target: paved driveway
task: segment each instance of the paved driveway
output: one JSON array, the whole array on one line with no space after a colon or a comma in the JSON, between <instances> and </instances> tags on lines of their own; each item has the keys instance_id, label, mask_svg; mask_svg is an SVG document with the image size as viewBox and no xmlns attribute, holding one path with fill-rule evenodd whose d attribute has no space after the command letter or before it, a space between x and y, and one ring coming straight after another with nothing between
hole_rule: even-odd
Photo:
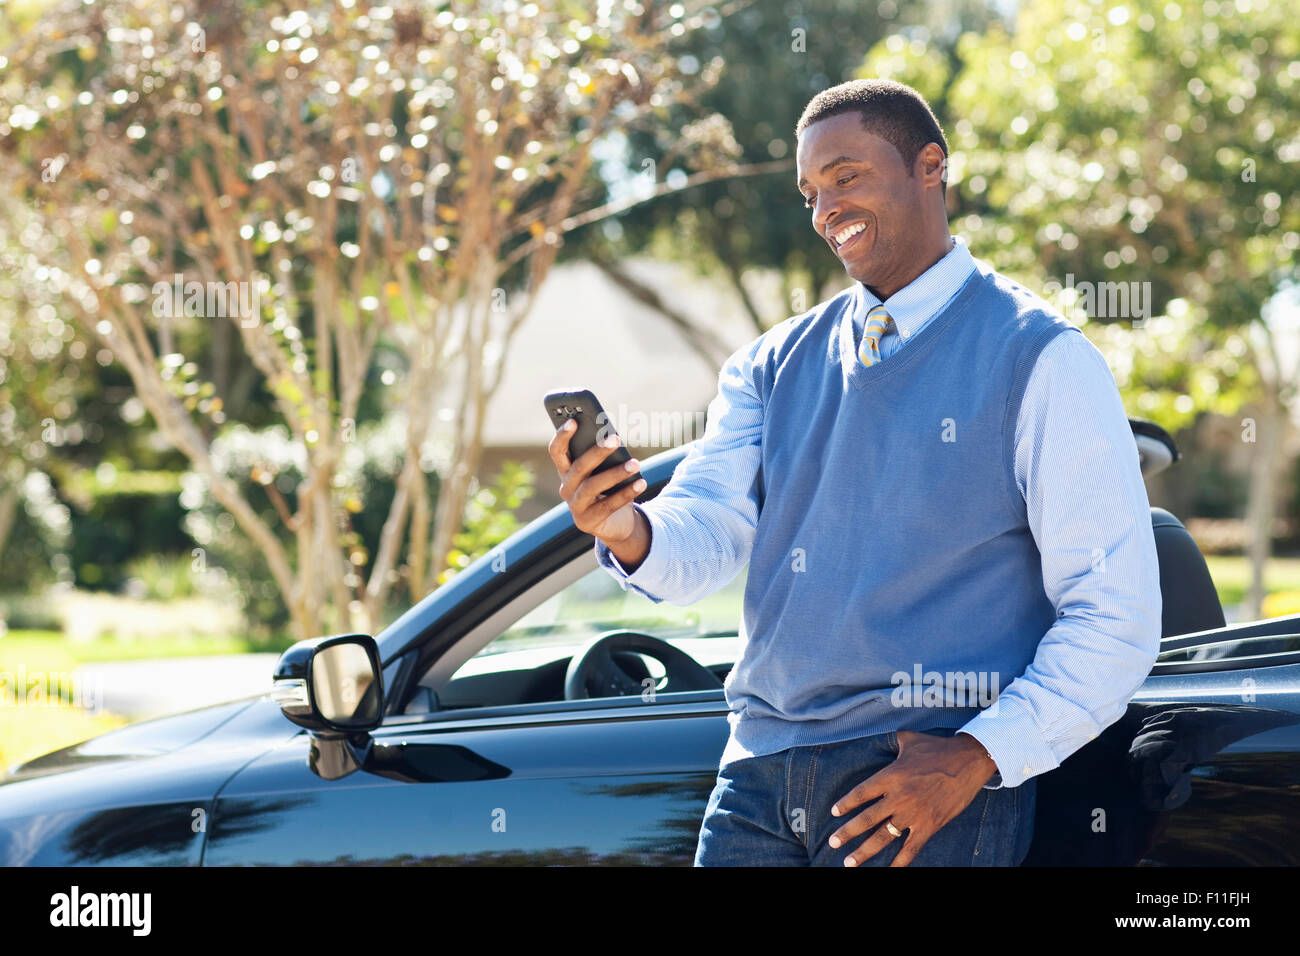
<instances>
[{"instance_id":1,"label":"paved driveway","mask_svg":"<svg viewBox=\"0 0 1300 956\"><path fill-rule=\"evenodd\" d=\"M189 710L271 690L272 672L279 655L274 653L259 653L97 663L88 664L73 673L73 683L79 703L90 712L101 710L121 715L132 721Z\"/></svg>"}]
</instances>

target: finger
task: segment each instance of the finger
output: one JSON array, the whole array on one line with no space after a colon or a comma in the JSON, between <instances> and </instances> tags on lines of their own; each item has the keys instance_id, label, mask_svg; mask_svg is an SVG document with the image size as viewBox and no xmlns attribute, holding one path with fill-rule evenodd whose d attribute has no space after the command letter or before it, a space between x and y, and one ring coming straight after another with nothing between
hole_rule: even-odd
<instances>
[{"instance_id":1,"label":"finger","mask_svg":"<svg viewBox=\"0 0 1300 956\"><path fill-rule=\"evenodd\" d=\"M891 766L886 766L869 777L834 803L831 809L832 816L841 816L846 814L854 808L886 793L885 784Z\"/></svg>"},{"instance_id":2,"label":"finger","mask_svg":"<svg viewBox=\"0 0 1300 956\"><path fill-rule=\"evenodd\" d=\"M844 866L851 867L859 865L899 839L889 832L885 826L880 825L862 845L847 855L844 861ZM905 837L910 835L910 831L895 821L894 826L904 832Z\"/></svg>"},{"instance_id":3,"label":"finger","mask_svg":"<svg viewBox=\"0 0 1300 956\"><path fill-rule=\"evenodd\" d=\"M589 473L606 458L620 447L621 443L617 435L609 435L575 458L573 464Z\"/></svg>"},{"instance_id":4,"label":"finger","mask_svg":"<svg viewBox=\"0 0 1300 956\"><path fill-rule=\"evenodd\" d=\"M627 463L590 474L575 490L571 504L579 508L585 508L596 502L599 497L614 486L639 473L640 462L636 459L629 459Z\"/></svg>"},{"instance_id":5,"label":"finger","mask_svg":"<svg viewBox=\"0 0 1300 956\"><path fill-rule=\"evenodd\" d=\"M576 429L576 421L570 418L558 427L548 446L548 453L561 476L570 468L572 463L569 458L568 454L571 438Z\"/></svg>"},{"instance_id":6,"label":"finger","mask_svg":"<svg viewBox=\"0 0 1300 956\"><path fill-rule=\"evenodd\" d=\"M897 867L908 866L915 858L922 848L928 841L931 834L909 831L905 833L903 846L890 864L891 867Z\"/></svg>"},{"instance_id":7,"label":"finger","mask_svg":"<svg viewBox=\"0 0 1300 956\"><path fill-rule=\"evenodd\" d=\"M871 805L860 813L855 815L830 835L828 845L834 849L845 845L860 834L870 831L898 810L897 803L884 798Z\"/></svg>"},{"instance_id":8,"label":"finger","mask_svg":"<svg viewBox=\"0 0 1300 956\"><path fill-rule=\"evenodd\" d=\"M633 501L646 487L645 479L639 479L630 486L596 501L585 510L578 511L582 516L580 529L593 534L597 533L606 520L614 513Z\"/></svg>"},{"instance_id":9,"label":"finger","mask_svg":"<svg viewBox=\"0 0 1300 956\"><path fill-rule=\"evenodd\" d=\"M561 496L567 501L576 490L592 473L597 465L611 454L619 447L618 440L615 436L611 446L604 446L598 443L574 459L563 477L561 487Z\"/></svg>"}]
</instances>

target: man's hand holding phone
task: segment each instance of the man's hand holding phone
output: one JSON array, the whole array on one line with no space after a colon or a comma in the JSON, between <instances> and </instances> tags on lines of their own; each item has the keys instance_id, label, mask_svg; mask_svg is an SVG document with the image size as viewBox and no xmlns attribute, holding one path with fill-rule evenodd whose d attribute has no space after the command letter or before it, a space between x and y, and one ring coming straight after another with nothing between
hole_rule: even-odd
<instances>
[{"instance_id":1,"label":"man's hand holding phone","mask_svg":"<svg viewBox=\"0 0 1300 956\"><path fill-rule=\"evenodd\" d=\"M547 449L561 479L560 496L568 504L577 528L603 541L628 573L632 573L649 553L651 528L631 503L646 488L644 478L608 495L603 493L639 471L639 461L629 459L624 465L597 472L596 468L621 445L618 436L611 434L573 460L569 456L570 441L576 430L577 422L571 417L558 428Z\"/></svg>"}]
</instances>

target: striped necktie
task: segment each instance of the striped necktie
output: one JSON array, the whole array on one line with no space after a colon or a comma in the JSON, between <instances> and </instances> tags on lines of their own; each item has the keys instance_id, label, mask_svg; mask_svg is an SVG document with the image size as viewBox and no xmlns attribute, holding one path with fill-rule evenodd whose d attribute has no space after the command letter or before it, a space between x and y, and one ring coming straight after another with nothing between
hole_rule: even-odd
<instances>
[{"instance_id":1,"label":"striped necktie","mask_svg":"<svg viewBox=\"0 0 1300 956\"><path fill-rule=\"evenodd\" d=\"M882 357L879 351L879 340L890 323L891 318L883 305L877 305L868 312L862 339L858 352L859 360L866 366L871 366L881 361Z\"/></svg>"}]
</instances>

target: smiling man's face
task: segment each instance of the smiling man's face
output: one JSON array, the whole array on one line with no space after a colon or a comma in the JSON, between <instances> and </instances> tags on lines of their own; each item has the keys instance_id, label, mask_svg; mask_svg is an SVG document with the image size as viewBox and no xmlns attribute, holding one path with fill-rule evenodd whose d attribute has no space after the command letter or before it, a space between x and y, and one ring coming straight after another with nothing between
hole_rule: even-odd
<instances>
[{"instance_id":1,"label":"smiling man's face","mask_svg":"<svg viewBox=\"0 0 1300 956\"><path fill-rule=\"evenodd\" d=\"M850 277L870 287L883 301L934 263L926 260L928 238L922 225L934 216L925 206L927 182L938 178L922 173L939 147L927 147L917 156L915 174L910 176L895 145L863 128L860 113L852 111L826 117L807 126L799 137L796 156L798 187L812 213L812 227L839 257Z\"/></svg>"}]
</instances>

